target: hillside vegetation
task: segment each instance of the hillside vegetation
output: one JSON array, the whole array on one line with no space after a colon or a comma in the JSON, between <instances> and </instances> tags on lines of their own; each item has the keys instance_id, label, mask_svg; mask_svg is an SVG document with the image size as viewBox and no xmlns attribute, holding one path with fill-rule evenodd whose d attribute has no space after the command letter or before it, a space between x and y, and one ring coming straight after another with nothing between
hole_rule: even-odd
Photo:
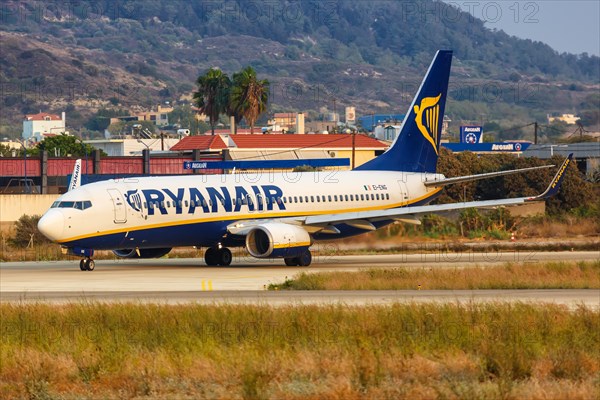
<instances>
[{"instance_id":1,"label":"hillside vegetation","mask_svg":"<svg viewBox=\"0 0 600 400\"><path fill-rule=\"evenodd\" d=\"M587 124L598 124L598 86L600 82L600 58L586 55L560 54L542 43L519 39L487 28L484 22L441 1L404 2L398 1L233 1L195 0L191 1L135 0L125 2L85 1L47 4L32 0L8 3L3 9L0 81L4 86L2 126L18 120L22 114L48 108L59 111L69 107L69 122L74 129L81 128L90 114L103 107L148 107L160 101L172 101L192 94L196 77L211 67L218 67L230 75L247 64L271 82L270 111L300 110L315 114L323 107L340 110L347 105L356 105L358 113L405 111L433 54L439 48L453 48L455 55L451 83L451 99L447 112L453 120L480 120L483 114L487 122L500 122L503 128L522 125L536 119L542 122L548 112L591 111Z\"/></svg>"}]
</instances>

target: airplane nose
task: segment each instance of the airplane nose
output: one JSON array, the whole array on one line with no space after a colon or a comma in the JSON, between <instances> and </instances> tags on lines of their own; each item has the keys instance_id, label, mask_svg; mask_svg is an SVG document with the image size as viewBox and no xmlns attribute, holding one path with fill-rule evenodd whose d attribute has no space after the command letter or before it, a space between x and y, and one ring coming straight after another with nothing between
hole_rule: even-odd
<instances>
[{"instance_id":1,"label":"airplane nose","mask_svg":"<svg viewBox=\"0 0 600 400\"><path fill-rule=\"evenodd\" d=\"M51 209L44 214L38 223L38 230L45 236L49 239L53 241L59 240L62 236L64 228L64 218L61 212L57 210Z\"/></svg>"}]
</instances>

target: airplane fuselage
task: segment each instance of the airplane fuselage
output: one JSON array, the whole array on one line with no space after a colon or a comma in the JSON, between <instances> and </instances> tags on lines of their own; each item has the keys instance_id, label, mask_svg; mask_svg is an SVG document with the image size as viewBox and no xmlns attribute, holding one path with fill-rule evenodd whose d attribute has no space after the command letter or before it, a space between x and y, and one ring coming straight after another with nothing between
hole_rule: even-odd
<instances>
[{"instance_id":1,"label":"airplane fuselage","mask_svg":"<svg viewBox=\"0 0 600 400\"><path fill-rule=\"evenodd\" d=\"M376 172L360 171L265 172L257 174L201 175L131 178L120 180L109 180L82 186L61 196L45 216L52 224L51 239L66 246L97 249L146 248L186 246L213 246L219 243L228 246L243 245L243 239L228 233L228 226L238 221L288 218L292 219L315 215L380 210L428 203L440 192L439 188L428 188L423 185L423 180L442 179L442 175L385 171ZM334 226L340 233L315 232L312 237L316 240L341 238L366 232L366 230L344 224ZM378 228L394 221L393 220L381 220L373 224Z\"/></svg>"}]
</instances>

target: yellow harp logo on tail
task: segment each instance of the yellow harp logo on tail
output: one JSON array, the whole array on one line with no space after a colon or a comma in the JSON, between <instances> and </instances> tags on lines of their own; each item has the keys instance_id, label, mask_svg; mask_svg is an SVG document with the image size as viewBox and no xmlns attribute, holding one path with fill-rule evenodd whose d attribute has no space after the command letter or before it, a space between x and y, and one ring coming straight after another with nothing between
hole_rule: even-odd
<instances>
[{"instance_id":1,"label":"yellow harp logo on tail","mask_svg":"<svg viewBox=\"0 0 600 400\"><path fill-rule=\"evenodd\" d=\"M438 155L438 129L440 105L438 104L441 97L441 94L436 97L424 97L419 105L414 105L414 111L416 115L415 121L420 132L432 146Z\"/></svg>"}]
</instances>

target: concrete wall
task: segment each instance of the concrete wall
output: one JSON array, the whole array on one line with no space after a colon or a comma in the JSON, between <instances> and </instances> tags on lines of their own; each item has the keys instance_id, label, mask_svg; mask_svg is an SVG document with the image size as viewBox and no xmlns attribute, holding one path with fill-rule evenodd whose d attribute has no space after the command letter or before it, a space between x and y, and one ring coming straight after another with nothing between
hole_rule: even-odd
<instances>
[{"instance_id":1,"label":"concrete wall","mask_svg":"<svg viewBox=\"0 0 600 400\"><path fill-rule=\"evenodd\" d=\"M0 222L13 222L18 220L23 215L42 215L60 195L54 194L52 195L0 195Z\"/></svg>"}]
</instances>

